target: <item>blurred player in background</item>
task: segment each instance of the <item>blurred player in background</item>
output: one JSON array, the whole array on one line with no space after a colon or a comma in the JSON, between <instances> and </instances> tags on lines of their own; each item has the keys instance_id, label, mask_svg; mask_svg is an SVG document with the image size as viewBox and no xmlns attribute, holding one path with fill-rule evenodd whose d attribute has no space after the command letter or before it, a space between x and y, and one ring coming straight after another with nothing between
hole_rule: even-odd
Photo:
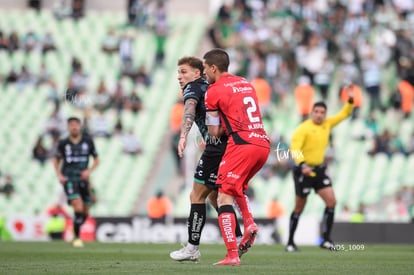
<instances>
[{"instance_id":1,"label":"blurred player in background","mask_svg":"<svg viewBox=\"0 0 414 275\"><path fill-rule=\"evenodd\" d=\"M188 229L188 242L187 246L179 250L170 253L170 257L177 261L198 261L200 257L199 246L202 230L204 226L206 218L206 198L209 197L210 202L215 209L217 209L217 193L216 182L219 165L227 144L227 135L214 139L209 135L207 127L205 123L206 113L204 99L209 83L202 77L203 73L203 64L201 60L195 57L184 57L178 60L178 79L181 89L183 89L184 112L182 120L180 138L178 146L178 155L183 158L183 152L186 146L186 139L194 122L196 123L203 138L206 144L205 149L198 163L194 177L193 189L190 194L191 207L187 225ZM243 236L239 227L238 232L238 236Z\"/></svg>"},{"instance_id":2,"label":"blurred player in background","mask_svg":"<svg viewBox=\"0 0 414 275\"><path fill-rule=\"evenodd\" d=\"M92 202L89 187L89 177L92 171L96 168L99 163L98 157L94 143L90 136L81 134L82 128L80 119L75 117L71 117L67 120L68 124L69 137L60 140L58 145L57 154L54 159L54 166L59 182L63 185L68 202L72 207L74 211L74 215L73 224L75 237L71 244L75 247L83 247L83 243L79 236L80 228L88 216L90 206ZM90 154L95 158L92 166L88 168ZM59 167L62 162L63 164Z\"/></svg>"},{"instance_id":3,"label":"blurred player in background","mask_svg":"<svg viewBox=\"0 0 414 275\"><path fill-rule=\"evenodd\" d=\"M267 160L270 151L269 140L263 126L256 93L252 85L243 78L227 73L229 65L229 55L221 49L214 49L204 54L204 68L207 80L210 84L205 99L207 112L206 121L211 136L222 136L225 132L230 138L218 172L219 176L216 183L219 187L218 201L219 211L219 222L223 238L227 248L227 256L222 260L214 265L240 265L239 257L253 245L258 228L253 219L248 203L248 199L244 192L248 187L249 180L260 170ZM244 225L244 234L238 248L235 236L235 213L232 206L235 199L242 213Z\"/></svg>"},{"instance_id":4,"label":"blurred player in background","mask_svg":"<svg viewBox=\"0 0 414 275\"><path fill-rule=\"evenodd\" d=\"M321 102L314 103L311 113L311 118L305 121L298 126L293 135L290 150L292 157L296 163L293 173L294 177L296 198L295 201L295 206L290 218L289 239L286 248L286 252L296 252L298 249L294 242L294 236L298 222L299 217L305 206L309 194L312 188L322 198L326 205L323 217L322 226L322 234L323 240L320 246L323 248L334 250L335 246L331 239L330 235L334 219L334 210L336 203L335 195L332 187L331 180L326 173L326 167L324 164L324 154L329 142L330 133L331 129L351 115L353 108L353 87L351 83L346 89L349 99L340 112L331 117L326 118L327 107L325 103Z\"/></svg>"}]
</instances>

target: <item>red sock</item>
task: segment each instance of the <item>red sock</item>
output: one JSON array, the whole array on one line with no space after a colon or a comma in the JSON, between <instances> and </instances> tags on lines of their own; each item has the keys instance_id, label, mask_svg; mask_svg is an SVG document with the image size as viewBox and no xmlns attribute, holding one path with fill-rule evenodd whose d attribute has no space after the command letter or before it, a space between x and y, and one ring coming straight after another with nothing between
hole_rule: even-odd
<instances>
[{"instance_id":1,"label":"red sock","mask_svg":"<svg viewBox=\"0 0 414 275\"><path fill-rule=\"evenodd\" d=\"M238 257L237 243L235 231L235 227L236 225L235 220L235 216L233 208L231 205L224 205L219 208L219 223L223 239L227 248L227 253L230 258Z\"/></svg>"},{"instance_id":2,"label":"red sock","mask_svg":"<svg viewBox=\"0 0 414 275\"><path fill-rule=\"evenodd\" d=\"M251 224L254 222L251 211L249 200L247 196L245 195L242 196L244 197L235 197L235 200L241 212L243 220L244 226L246 228Z\"/></svg>"}]
</instances>

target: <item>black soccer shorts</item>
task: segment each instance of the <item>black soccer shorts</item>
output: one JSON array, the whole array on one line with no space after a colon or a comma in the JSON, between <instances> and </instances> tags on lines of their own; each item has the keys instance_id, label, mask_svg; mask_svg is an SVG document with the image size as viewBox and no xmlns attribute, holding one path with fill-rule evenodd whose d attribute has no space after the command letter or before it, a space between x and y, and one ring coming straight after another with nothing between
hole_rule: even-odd
<instances>
[{"instance_id":1,"label":"black soccer shorts","mask_svg":"<svg viewBox=\"0 0 414 275\"><path fill-rule=\"evenodd\" d=\"M67 197L68 205L73 199L80 198L81 198L85 205L86 204L91 204L91 198L89 190L89 185L88 181L80 180L77 181L67 180L64 186L64 190Z\"/></svg>"},{"instance_id":2,"label":"black soccer shorts","mask_svg":"<svg viewBox=\"0 0 414 275\"><path fill-rule=\"evenodd\" d=\"M296 166L293 171L293 174L295 186L295 191L296 195L302 198L306 198L309 194L312 188L317 192L319 190L327 187L332 186L331 180L326 173L326 166L320 166L311 169L317 174L312 177L303 175L300 167Z\"/></svg>"},{"instance_id":3,"label":"black soccer shorts","mask_svg":"<svg viewBox=\"0 0 414 275\"><path fill-rule=\"evenodd\" d=\"M209 188L214 190L218 190L218 186L216 186L216 182L218 173L219 166L225 151L226 144L218 145L207 144L205 149L198 163L194 176L194 181L205 185Z\"/></svg>"}]
</instances>

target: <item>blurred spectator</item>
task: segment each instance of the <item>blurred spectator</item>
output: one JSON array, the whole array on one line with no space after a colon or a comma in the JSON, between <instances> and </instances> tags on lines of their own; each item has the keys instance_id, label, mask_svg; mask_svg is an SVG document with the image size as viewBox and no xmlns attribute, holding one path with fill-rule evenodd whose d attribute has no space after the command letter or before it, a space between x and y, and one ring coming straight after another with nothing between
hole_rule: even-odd
<instances>
[{"instance_id":1,"label":"blurred spectator","mask_svg":"<svg viewBox=\"0 0 414 275\"><path fill-rule=\"evenodd\" d=\"M380 136L376 136L374 142L374 147L368 152L371 156L375 155L379 153L383 153L387 155L389 157L391 157L392 153L392 151L390 145L391 139L391 135L389 131L388 130L384 130L384 131Z\"/></svg>"},{"instance_id":2,"label":"blurred spectator","mask_svg":"<svg viewBox=\"0 0 414 275\"><path fill-rule=\"evenodd\" d=\"M130 132L124 134L121 138L123 146L123 152L128 154L131 155L136 155L142 153L142 147L140 143L136 137L135 136L133 130L128 131Z\"/></svg>"},{"instance_id":3,"label":"blurred spectator","mask_svg":"<svg viewBox=\"0 0 414 275\"><path fill-rule=\"evenodd\" d=\"M82 65L79 59L73 56L71 62L71 72L74 73L80 69L81 69Z\"/></svg>"},{"instance_id":4,"label":"blurred spectator","mask_svg":"<svg viewBox=\"0 0 414 275\"><path fill-rule=\"evenodd\" d=\"M155 19L155 23L154 30L156 38L156 48L155 65L162 65L164 61L165 55L165 46L167 38L168 29L167 20L167 13L166 9L165 4L163 1L159 1L157 4Z\"/></svg>"},{"instance_id":5,"label":"blurred spectator","mask_svg":"<svg viewBox=\"0 0 414 275\"><path fill-rule=\"evenodd\" d=\"M19 91L21 91L28 85L33 84L34 80L31 73L30 73L25 65L22 65L20 74L19 75L16 83Z\"/></svg>"},{"instance_id":6,"label":"blurred spectator","mask_svg":"<svg viewBox=\"0 0 414 275\"><path fill-rule=\"evenodd\" d=\"M327 100L328 91L334 69L334 65L332 61L326 56L323 62L322 66L319 71L315 74L314 79L315 84L318 88L320 92L323 99L323 100Z\"/></svg>"},{"instance_id":7,"label":"blurred spectator","mask_svg":"<svg viewBox=\"0 0 414 275\"><path fill-rule=\"evenodd\" d=\"M102 50L106 53L111 54L119 51L119 40L115 32L115 29L110 29L105 37L103 42L102 45Z\"/></svg>"},{"instance_id":8,"label":"blurred spectator","mask_svg":"<svg viewBox=\"0 0 414 275\"><path fill-rule=\"evenodd\" d=\"M3 31L0 30L0 50L7 50L8 48L8 40L4 34Z\"/></svg>"},{"instance_id":9,"label":"blurred spectator","mask_svg":"<svg viewBox=\"0 0 414 275\"><path fill-rule=\"evenodd\" d=\"M19 76L13 67L10 72L8 74L5 79L5 84L7 84L7 85L12 83L16 83L18 79Z\"/></svg>"},{"instance_id":10,"label":"blurred spectator","mask_svg":"<svg viewBox=\"0 0 414 275\"><path fill-rule=\"evenodd\" d=\"M93 105L96 110L101 111L105 111L110 105L111 101L111 97L109 94L105 83L104 80L101 80L101 82L99 84L96 95L94 96Z\"/></svg>"},{"instance_id":11,"label":"blurred spectator","mask_svg":"<svg viewBox=\"0 0 414 275\"><path fill-rule=\"evenodd\" d=\"M66 224L66 220L59 216L60 215L54 214L56 215L52 215L46 223L45 227L45 231L49 236L51 240L63 240L63 235L65 228Z\"/></svg>"},{"instance_id":12,"label":"blurred spectator","mask_svg":"<svg viewBox=\"0 0 414 275\"><path fill-rule=\"evenodd\" d=\"M114 128L113 134L116 136L122 136L124 134L123 131L123 124L121 118L121 116L118 116L116 123L114 127Z\"/></svg>"},{"instance_id":13,"label":"blurred spectator","mask_svg":"<svg viewBox=\"0 0 414 275\"><path fill-rule=\"evenodd\" d=\"M82 91L86 88L87 82L87 75L83 73L82 66L80 66L73 72L70 78L71 83L72 81L73 87L77 92Z\"/></svg>"},{"instance_id":14,"label":"blurred spectator","mask_svg":"<svg viewBox=\"0 0 414 275\"><path fill-rule=\"evenodd\" d=\"M342 209L335 218L336 221L341 222L350 222L352 214L352 213L349 208L348 205L344 205Z\"/></svg>"},{"instance_id":15,"label":"blurred spectator","mask_svg":"<svg viewBox=\"0 0 414 275\"><path fill-rule=\"evenodd\" d=\"M16 33L15 31L10 34L8 42L8 47L9 53L13 53L14 51L19 49L20 45L19 38L17 32Z\"/></svg>"},{"instance_id":16,"label":"blurred spectator","mask_svg":"<svg viewBox=\"0 0 414 275\"><path fill-rule=\"evenodd\" d=\"M54 3L53 8L53 12L54 16L58 19L63 19L70 16L72 13L71 0L55 0Z\"/></svg>"},{"instance_id":17,"label":"blurred spectator","mask_svg":"<svg viewBox=\"0 0 414 275\"><path fill-rule=\"evenodd\" d=\"M49 118L45 123L45 134L49 134L53 137L57 137L58 138L65 130L66 123L58 107L52 113Z\"/></svg>"},{"instance_id":18,"label":"blurred spectator","mask_svg":"<svg viewBox=\"0 0 414 275\"><path fill-rule=\"evenodd\" d=\"M358 207L358 211L352 214L351 213L350 222L353 223L363 223L365 219L365 206L362 204L361 203Z\"/></svg>"},{"instance_id":19,"label":"blurred spectator","mask_svg":"<svg viewBox=\"0 0 414 275\"><path fill-rule=\"evenodd\" d=\"M82 127L81 131L83 135L88 136L93 136L90 129L89 125L89 121L88 116L89 115L85 114L82 125Z\"/></svg>"},{"instance_id":20,"label":"blurred spectator","mask_svg":"<svg viewBox=\"0 0 414 275\"><path fill-rule=\"evenodd\" d=\"M181 166L182 160L178 154L178 145L180 137L181 126L182 118L184 111L184 105L181 99L179 99L172 107L170 113L170 118L171 140L171 148L173 156L176 160L176 164L177 174L181 175L182 171L182 164Z\"/></svg>"},{"instance_id":21,"label":"blurred spectator","mask_svg":"<svg viewBox=\"0 0 414 275\"><path fill-rule=\"evenodd\" d=\"M370 113L376 109L382 109L382 105L380 99L380 87L381 77L380 66L376 60L374 52L371 50L367 57L367 59L363 60L361 64L363 76L363 80L365 88L367 92L370 97Z\"/></svg>"},{"instance_id":22,"label":"blurred spectator","mask_svg":"<svg viewBox=\"0 0 414 275\"><path fill-rule=\"evenodd\" d=\"M38 40L38 38L36 34L31 30L24 36L23 41L23 47L26 52L26 53L30 52L36 47Z\"/></svg>"},{"instance_id":23,"label":"blurred spectator","mask_svg":"<svg viewBox=\"0 0 414 275\"><path fill-rule=\"evenodd\" d=\"M312 86L310 85L310 81L308 77L306 76L301 76L299 79L299 84L296 88L294 92L294 95L296 103L298 113L302 116L302 121L304 121L309 118L308 117L311 111L313 105L314 95L314 90Z\"/></svg>"},{"instance_id":24,"label":"blurred spectator","mask_svg":"<svg viewBox=\"0 0 414 275\"><path fill-rule=\"evenodd\" d=\"M285 213L286 211L282 203L276 198L273 198L268 204L266 208L267 218L269 219L273 219L274 221L274 231L272 234L273 239L277 242L275 243L279 243L281 242L280 237L278 230L278 218L282 217Z\"/></svg>"},{"instance_id":25,"label":"blurred spectator","mask_svg":"<svg viewBox=\"0 0 414 275\"><path fill-rule=\"evenodd\" d=\"M93 118L92 122L93 136L104 137L108 138L112 136L111 135L109 127L109 123L108 119L105 115L103 111L99 111L97 116L94 118Z\"/></svg>"},{"instance_id":26,"label":"blurred spectator","mask_svg":"<svg viewBox=\"0 0 414 275\"><path fill-rule=\"evenodd\" d=\"M151 85L151 78L149 74L146 69L145 65L141 65L138 70L137 74L135 76L135 84L141 84L147 87Z\"/></svg>"},{"instance_id":27,"label":"blurred spectator","mask_svg":"<svg viewBox=\"0 0 414 275\"><path fill-rule=\"evenodd\" d=\"M73 0L72 5L72 17L76 20L82 18L84 15L84 0Z\"/></svg>"},{"instance_id":28,"label":"blurred spectator","mask_svg":"<svg viewBox=\"0 0 414 275\"><path fill-rule=\"evenodd\" d=\"M55 43L54 39L51 32L47 32L44 37L42 43L42 53L45 54L50 51L56 50Z\"/></svg>"},{"instance_id":29,"label":"blurred spectator","mask_svg":"<svg viewBox=\"0 0 414 275\"><path fill-rule=\"evenodd\" d=\"M50 80L48 82L49 85L48 88L48 94L47 99L55 104L55 108L59 108L60 100L61 100L58 93L56 84L54 81Z\"/></svg>"},{"instance_id":30,"label":"blurred spectator","mask_svg":"<svg viewBox=\"0 0 414 275\"><path fill-rule=\"evenodd\" d=\"M15 191L14 185L13 183L13 179L11 175L6 175L4 184L0 189L0 193L4 193L7 199L8 197L8 200Z\"/></svg>"},{"instance_id":31,"label":"blurred spectator","mask_svg":"<svg viewBox=\"0 0 414 275\"><path fill-rule=\"evenodd\" d=\"M272 90L270 86L266 80L262 78L258 77L251 82L256 91L256 93L258 100L259 106L261 113L264 118L270 118L271 104L271 96Z\"/></svg>"},{"instance_id":32,"label":"blurred spectator","mask_svg":"<svg viewBox=\"0 0 414 275\"><path fill-rule=\"evenodd\" d=\"M414 88L408 81L402 80L399 84L398 89L401 95L401 105L400 105L403 112L405 118L408 118L410 114L413 107L414 95Z\"/></svg>"},{"instance_id":33,"label":"blurred spectator","mask_svg":"<svg viewBox=\"0 0 414 275\"><path fill-rule=\"evenodd\" d=\"M401 135L392 135L391 138L390 144L390 148L392 153L399 153L405 155L403 156L408 156L409 154L408 150L406 149L400 136Z\"/></svg>"},{"instance_id":34,"label":"blurred spectator","mask_svg":"<svg viewBox=\"0 0 414 275\"><path fill-rule=\"evenodd\" d=\"M170 201L167 196L166 198L164 195L162 191L158 191L155 197L151 197L147 202L147 208L148 216L152 219L163 219L171 212L172 208L172 206Z\"/></svg>"},{"instance_id":35,"label":"blurred spectator","mask_svg":"<svg viewBox=\"0 0 414 275\"><path fill-rule=\"evenodd\" d=\"M122 66L121 71L122 71L122 75L131 76L133 73L133 44L132 39L128 35L124 34L121 38L119 45L119 54L121 61Z\"/></svg>"},{"instance_id":36,"label":"blurred spectator","mask_svg":"<svg viewBox=\"0 0 414 275\"><path fill-rule=\"evenodd\" d=\"M124 107L125 100L124 99L124 91L122 85L122 84L119 80L116 85L116 87L112 97L112 103L114 107L117 111L118 116L122 111Z\"/></svg>"},{"instance_id":37,"label":"blurred spectator","mask_svg":"<svg viewBox=\"0 0 414 275\"><path fill-rule=\"evenodd\" d=\"M408 149L407 149L409 153L410 154L414 154L414 131L413 131L410 138L408 142Z\"/></svg>"},{"instance_id":38,"label":"blurred spectator","mask_svg":"<svg viewBox=\"0 0 414 275\"><path fill-rule=\"evenodd\" d=\"M48 156L47 151L43 144L43 140L42 136L40 136L37 141L34 148L33 149L33 158L38 161L43 166Z\"/></svg>"},{"instance_id":39,"label":"blurred spectator","mask_svg":"<svg viewBox=\"0 0 414 275\"><path fill-rule=\"evenodd\" d=\"M37 74L36 85L37 86L41 85L45 83L49 82L50 76L49 72L47 70L45 63L42 63L40 69L39 68L39 73Z\"/></svg>"},{"instance_id":40,"label":"blurred spectator","mask_svg":"<svg viewBox=\"0 0 414 275\"><path fill-rule=\"evenodd\" d=\"M129 109L135 114L137 114L142 108L142 101L140 97L138 95L136 91L135 91L128 97L127 98L125 104L127 109Z\"/></svg>"},{"instance_id":41,"label":"blurred spectator","mask_svg":"<svg viewBox=\"0 0 414 275\"><path fill-rule=\"evenodd\" d=\"M373 113L370 113L367 119L365 119L365 125L367 130L365 136L368 138L372 138L378 135L379 134L378 129L378 125L377 120Z\"/></svg>"}]
</instances>

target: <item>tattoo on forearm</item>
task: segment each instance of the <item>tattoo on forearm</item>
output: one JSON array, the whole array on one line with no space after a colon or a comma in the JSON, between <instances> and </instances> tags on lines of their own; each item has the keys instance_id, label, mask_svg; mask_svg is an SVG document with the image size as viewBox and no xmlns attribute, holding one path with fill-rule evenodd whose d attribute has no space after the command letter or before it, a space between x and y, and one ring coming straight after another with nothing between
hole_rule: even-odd
<instances>
[{"instance_id":1,"label":"tattoo on forearm","mask_svg":"<svg viewBox=\"0 0 414 275\"><path fill-rule=\"evenodd\" d=\"M182 123L181 128L181 135L187 135L191 129L193 123L195 119L196 107L196 102L192 100L187 100L185 106Z\"/></svg>"}]
</instances>

